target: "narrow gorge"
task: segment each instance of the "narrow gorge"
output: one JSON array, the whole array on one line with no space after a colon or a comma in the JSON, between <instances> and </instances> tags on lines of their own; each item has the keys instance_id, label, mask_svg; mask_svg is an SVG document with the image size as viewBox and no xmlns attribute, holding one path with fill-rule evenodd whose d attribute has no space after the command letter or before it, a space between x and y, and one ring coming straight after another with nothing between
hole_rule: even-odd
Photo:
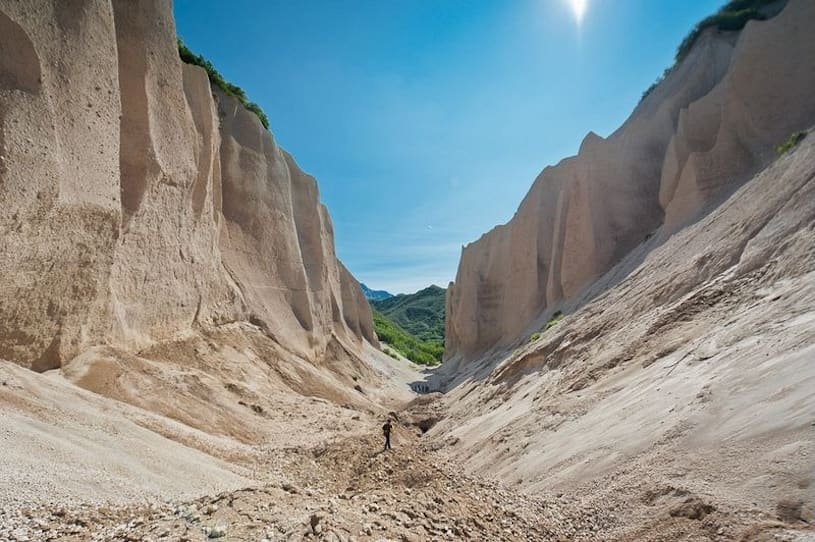
<instances>
[{"instance_id":1,"label":"narrow gorge","mask_svg":"<svg viewBox=\"0 0 815 542\"><path fill-rule=\"evenodd\" d=\"M334 227L316 181L276 142L271 119L199 64L184 62L171 0L0 0L0 542L225 540L420 541L451 540L807 542L815 539L815 127L815 6L813 0L736 0L698 26L672 66L609 137L588 133L576 154L542 170L511 219L462 248L455 281L404 296L363 288L337 256ZM392 421L394 450L381 451L382 423ZM727 9L750 19L736 29L712 23L732 15Z\"/></svg>"}]
</instances>

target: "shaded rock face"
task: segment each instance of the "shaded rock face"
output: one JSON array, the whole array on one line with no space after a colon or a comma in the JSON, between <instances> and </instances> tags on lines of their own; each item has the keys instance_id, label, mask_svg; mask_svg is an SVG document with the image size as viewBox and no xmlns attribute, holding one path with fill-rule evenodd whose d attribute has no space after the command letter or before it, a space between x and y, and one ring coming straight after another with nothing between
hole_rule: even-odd
<instances>
[{"instance_id":1,"label":"shaded rock face","mask_svg":"<svg viewBox=\"0 0 815 542\"><path fill-rule=\"evenodd\" d=\"M775 157L774 147L795 131L809 127L815 120L815 50L815 4L806 0L790 0L780 14L767 21L751 21L741 33L704 32L689 54L651 94L641 102L623 126L606 139L589 133L577 155L545 169L538 177L510 223L497 227L463 249L456 279L447 292L446 359L467 360L495 346L509 345L583 290L656 231L669 235L701 217L709 208Z\"/></svg>"},{"instance_id":2,"label":"shaded rock face","mask_svg":"<svg viewBox=\"0 0 815 542\"><path fill-rule=\"evenodd\" d=\"M57 366L66 351L76 351L85 335L104 326L109 296L109 280L119 233L120 209L119 186L119 98L115 32L109 3L89 0L78 4L70 15L66 2L44 3L2 2L0 12L0 125L0 242L0 356L43 371Z\"/></svg>"},{"instance_id":3,"label":"shaded rock face","mask_svg":"<svg viewBox=\"0 0 815 542\"><path fill-rule=\"evenodd\" d=\"M254 321L273 335L306 352L317 344L323 348L332 331L376 342L370 308L357 282L337 259L334 252L333 229L328 211L320 202L316 180L301 170L290 155L276 144L271 134L263 128L255 115L243 108L237 100L217 91L222 139L220 147L223 221L220 240L224 266L237 288L242 305Z\"/></svg>"},{"instance_id":4,"label":"shaded rock face","mask_svg":"<svg viewBox=\"0 0 815 542\"><path fill-rule=\"evenodd\" d=\"M333 335L353 350L364 340L375 343L370 310L354 277L336 260L329 214L320 203L316 181L301 171L253 115L228 96L214 96L205 71L179 61L170 1L4 1L0 1L0 218L0 357L40 371L55 368L87 349L100 343L135 351L200 326L215 326L237 321L252 321L286 348L308 357L321 357Z\"/></svg>"}]
</instances>

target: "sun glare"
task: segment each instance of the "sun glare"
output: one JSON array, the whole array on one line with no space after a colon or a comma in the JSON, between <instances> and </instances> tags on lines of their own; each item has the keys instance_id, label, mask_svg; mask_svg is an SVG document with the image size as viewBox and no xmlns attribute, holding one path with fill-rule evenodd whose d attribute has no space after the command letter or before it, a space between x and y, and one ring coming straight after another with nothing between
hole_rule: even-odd
<instances>
[{"instance_id":1,"label":"sun glare","mask_svg":"<svg viewBox=\"0 0 815 542\"><path fill-rule=\"evenodd\" d=\"M579 25L582 21L588 7L588 0L569 0L569 3L574 13L577 22Z\"/></svg>"}]
</instances>

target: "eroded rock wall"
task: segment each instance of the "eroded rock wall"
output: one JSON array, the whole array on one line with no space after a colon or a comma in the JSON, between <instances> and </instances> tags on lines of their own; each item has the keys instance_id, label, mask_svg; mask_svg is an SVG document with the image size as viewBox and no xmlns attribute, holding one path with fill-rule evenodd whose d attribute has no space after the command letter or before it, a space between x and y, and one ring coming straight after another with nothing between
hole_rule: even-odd
<instances>
[{"instance_id":1,"label":"eroded rock wall","mask_svg":"<svg viewBox=\"0 0 815 542\"><path fill-rule=\"evenodd\" d=\"M105 333L127 349L140 349L156 341L165 340L201 321L234 320L238 313L232 303L236 297L223 276L218 241L218 230L213 201L213 178L216 174L217 119L207 77L203 70L193 67L183 67L176 50L176 32L169 1L157 0L135 2L114 0L113 7L118 49L118 67L122 113L120 154L121 234L116 249L110 282L112 329Z\"/></svg>"},{"instance_id":2,"label":"eroded rock wall","mask_svg":"<svg viewBox=\"0 0 815 542\"><path fill-rule=\"evenodd\" d=\"M90 0L79 2L0 2L0 207L0 358L11 359L40 371L58 367L61 361L77 352L92 330L103 325L109 294L108 284L120 231L119 156L119 122L120 104L113 14L108 1Z\"/></svg>"},{"instance_id":3,"label":"eroded rock wall","mask_svg":"<svg viewBox=\"0 0 815 542\"><path fill-rule=\"evenodd\" d=\"M651 94L641 102L623 126L606 139L589 133L577 155L545 169L537 178L513 219L463 249L456 279L447 292L446 358L460 363L494 346L509 345L619 262L629 252L660 228L668 234L695 220L724 193L739 185L775 157L774 147L794 132L815 123L815 36L810 30L815 22L815 4L806 0L790 0L781 13L769 21L751 22L739 33L705 31L687 56Z\"/></svg>"},{"instance_id":4,"label":"eroded rock wall","mask_svg":"<svg viewBox=\"0 0 815 542\"><path fill-rule=\"evenodd\" d=\"M240 321L251 322L288 349L308 358L320 359L333 335L353 349L364 340L375 343L370 313L358 285L336 259L330 217L320 201L316 181L302 171L254 116L229 96L215 96L203 69L183 64L178 57L171 1L165 0L0 1L0 253L0 357L40 371L55 368L95 345L107 345L133 352L198 328Z\"/></svg>"},{"instance_id":5,"label":"eroded rock wall","mask_svg":"<svg viewBox=\"0 0 815 542\"><path fill-rule=\"evenodd\" d=\"M239 290L242 301L252 320L274 337L285 337L288 344L304 355L313 350L323 351L333 331L348 337L363 338L375 344L370 310L358 284L335 257L332 225L327 211L320 201L316 180L302 171L291 156L277 145L269 131L265 130L255 115L241 106L237 100L217 91L222 138L220 153L222 163L223 225L220 242L226 269ZM358 321L361 312L367 320L363 325Z\"/></svg>"},{"instance_id":6,"label":"eroded rock wall","mask_svg":"<svg viewBox=\"0 0 815 542\"><path fill-rule=\"evenodd\" d=\"M682 226L723 189L739 182L763 167L776 156L775 147L796 131L808 128L815 119L815 38L811 30L815 20L815 4L804 0L791 0L787 8L769 22L751 23L742 33L726 75L713 91L683 108L663 165L660 187L660 202L666 213L665 226L674 231Z\"/></svg>"}]
</instances>

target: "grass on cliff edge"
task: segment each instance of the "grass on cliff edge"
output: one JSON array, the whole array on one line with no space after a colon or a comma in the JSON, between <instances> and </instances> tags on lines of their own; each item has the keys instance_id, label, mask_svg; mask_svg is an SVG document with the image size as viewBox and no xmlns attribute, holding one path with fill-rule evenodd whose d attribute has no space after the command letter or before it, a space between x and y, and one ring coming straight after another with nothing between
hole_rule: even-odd
<instances>
[{"instance_id":1,"label":"grass on cliff edge","mask_svg":"<svg viewBox=\"0 0 815 542\"><path fill-rule=\"evenodd\" d=\"M790 136L785 142L777 146L776 150L779 155L785 154L794 148L804 140L807 136L807 132L800 131L792 134Z\"/></svg>"},{"instance_id":2,"label":"grass on cliff edge","mask_svg":"<svg viewBox=\"0 0 815 542\"><path fill-rule=\"evenodd\" d=\"M226 94L239 100L244 107L255 114L267 130L269 129L269 121L267 116L258 104L250 101L242 88L226 80L208 59L191 51L183 42L181 38L177 38L179 55L182 61L186 63L202 67L207 73L211 84L216 86Z\"/></svg>"},{"instance_id":3,"label":"grass on cliff edge","mask_svg":"<svg viewBox=\"0 0 815 542\"><path fill-rule=\"evenodd\" d=\"M774 3L779 0L731 0L715 13L699 22L681 42L676 52L674 64L665 70L661 76L643 93L641 101L645 99L688 54L702 33L708 28L716 28L721 31L741 31L749 20L766 20L761 8Z\"/></svg>"},{"instance_id":4,"label":"grass on cliff edge","mask_svg":"<svg viewBox=\"0 0 815 542\"><path fill-rule=\"evenodd\" d=\"M779 0L731 0L715 13L699 22L683 40L678 47L675 60L677 64L685 58L703 31L708 28L715 27L721 31L741 31L749 20L762 20L767 19L760 10L764 7L774 3Z\"/></svg>"},{"instance_id":5,"label":"grass on cliff edge","mask_svg":"<svg viewBox=\"0 0 815 542\"><path fill-rule=\"evenodd\" d=\"M556 326L563 320L564 316L561 311L556 311L552 316L545 326L539 331L532 334L529 338L527 342L531 343L538 340L546 331Z\"/></svg>"},{"instance_id":6,"label":"grass on cliff edge","mask_svg":"<svg viewBox=\"0 0 815 542\"><path fill-rule=\"evenodd\" d=\"M375 331L379 340L385 343L411 361L421 365L437 365L441 361L444 350L443 343L434 341L422 341L406 332L376 309L372 309ZM385 353L391 355L386 349Z\"/></svg>"}]
</instances>

